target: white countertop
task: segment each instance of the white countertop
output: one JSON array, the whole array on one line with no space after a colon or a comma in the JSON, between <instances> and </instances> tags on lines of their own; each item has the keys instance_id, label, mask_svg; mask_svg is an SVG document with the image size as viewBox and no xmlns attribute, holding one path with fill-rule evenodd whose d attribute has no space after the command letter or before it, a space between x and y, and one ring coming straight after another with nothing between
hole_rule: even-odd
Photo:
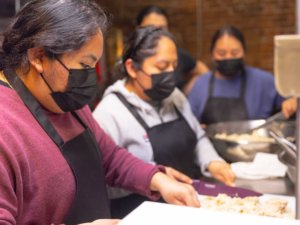
<instances>
[{"instance_id":1,"label":"white countertop","mask_svg":"<svg viewBox=\"0 0 300 225\"><path fill-rule=\"evenodd\" d=\"M119 225L183 225L195 225L204 224L204 222L212 224L249 225L300 225L300 221L298 220L275 218L262 216L258 216L234 213L225 212L221 212L199 208L194 208L182 206L178 206L167 204L152 202L147 201L142 204L122 220Z\"/></svg>"}]
</instances>

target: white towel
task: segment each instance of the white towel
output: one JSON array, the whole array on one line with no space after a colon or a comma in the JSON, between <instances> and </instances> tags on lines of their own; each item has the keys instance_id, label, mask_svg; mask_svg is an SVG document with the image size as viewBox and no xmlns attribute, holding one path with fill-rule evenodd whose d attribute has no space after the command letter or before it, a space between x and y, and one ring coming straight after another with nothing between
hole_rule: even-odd
<instances>
[{"instance_id":1,"label":"white towel","mask_svg":"<svg viewBox=\"0 0 300 225\"><path fill-rule=\"evenodd\" d=\"M232 163L231 165L232 169L235 174L237 178L250 179L263 179L275 177L284 177L286 173L287 169L287 166L280 162L276 154L266 153L257 153L253 161L254 162L240 162Z\"/></svg>"}]
</instances>

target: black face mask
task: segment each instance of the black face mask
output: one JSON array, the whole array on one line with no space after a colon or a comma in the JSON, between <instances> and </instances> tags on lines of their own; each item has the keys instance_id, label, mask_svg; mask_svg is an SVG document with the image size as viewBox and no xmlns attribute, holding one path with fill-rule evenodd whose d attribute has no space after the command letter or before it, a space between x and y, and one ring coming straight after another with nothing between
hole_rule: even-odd
<instances>
[{"instance_id":1,"label":"black face mask","mask_svg":"<svg viewBox=\"0 0 300 225\"><path fill-rule=\"evenodd\" d=\"M57 59L60 64L69 71L69 75L68 79L67 88L65 92L54 92L42 74L41 75L43 79L49 88L52 92L51 95L54 100L59 107L65 112L73 111L81 108L85 105L88 104L91 99L95 96L97 89L97 77L95 68L83 69L69 69L58 59Z\"/></svg>"},{"instance_id":2,"label":"black face mask","mask_svg":"<svg viewBox=\"0 0 300 225\"><path fill-rule=\"evenodd\" d=\"M215 61L216 65L216 70L217 70L223 75L226 77L232 77L238 74L244 70L244 65L243 58L236 58L232 59L222 60L217 60Z\"/></svg>"},{"instance_id":3,"label":"black face mask","mask_svg":"<svg viewBox=\"0 0 300 225\"><path fill-rule=\"evenodd\" d=\"M144 89L144 93L151 99L155 101L161 101L166 98L174 91L175 87L175 82L174 71L170 72L165 72L157 74L153 74L149 75L147 73L143 72L145 74L151 78L152 85L150 89L145 89L142 87Z\"/></svg>"}]
</instances>

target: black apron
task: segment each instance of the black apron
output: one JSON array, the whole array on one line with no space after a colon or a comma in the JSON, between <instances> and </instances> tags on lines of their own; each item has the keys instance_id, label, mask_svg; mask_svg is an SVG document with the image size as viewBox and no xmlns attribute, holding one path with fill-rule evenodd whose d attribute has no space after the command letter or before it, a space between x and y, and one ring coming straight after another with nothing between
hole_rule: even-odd
<instances>
[{"instance_id":1,"label":"black apron","mask_svg":"<svg viewBox=\"0 0 300 225\"><path fill-rule=\"evenodd\" d=\"M242 74L242 81L240 91L240 96L236 98L224 97L213 97L214 89L214 82L215 78L213 73L209 85L209 94L207 102L204 108L203 115L202 113L201 123L209 125L213 123L230 121L241 120L248 120L248 115L246 106L245 102L246 84L246 74Z\"/></svg>"},{"instance_id":2,"label":"black apron","mask_svg":"<svg viewBox=\"0 0 300 225\"><path fill-rule=\"evenodd\" d=\"M71 112L86 130L67 142L64 142L52 125L44 113L41 107L34 97L13 70L8 69L4 71L5 76L11 85L18 94L32 114L48 135L60 149L64 157L72 170L76 184L76 190L74 199L70 209L63 222L68 225L73 225L85 222L90 222L97 219L106 218L110 218L109 201L106 188L104 172L102 164L102 157L95 139L91 131L79 116L75 112Z\"/></svg>"},{"instance_id":3,"label":"black apron","mask_svg":"<svg viewBox=\"0 0 300 225\"><path fill-rule=\"evenodd\" d=\"M172 167L180 171L193 178L198 178L201 176L199 167L195 165L195 150L197 142L196 135L174 104L178 117L176 120L150 127L146 123L139 114L133 105L132 105L126 100L124 96L119 93L114 93L143 127L146 131L153 150L154 160L157 163L165 166ZM122 198L111 200L111 207L112 215L117 218L122 218L144 201L149 200L142 196L135 194L133 194Z\"/></svg>"},{"instance_id":4,"label":"black apron","mask_svg":"<svg viewBox=\"0 0 300 225\"><path fill-rule=\"evenodd\" d=\"M175 105L174 106L179 119L164 123L151 127L149 127L137 111L134 106L127 101L124 96L118 93L115 93L121 101L127 108L136 119L143 127L146 131L153 150L154 160L157 164L172 167L191 177L195 178L195 149L197 142L196 134L190 127L184 118Z\"/></svg>"}]
</instances>

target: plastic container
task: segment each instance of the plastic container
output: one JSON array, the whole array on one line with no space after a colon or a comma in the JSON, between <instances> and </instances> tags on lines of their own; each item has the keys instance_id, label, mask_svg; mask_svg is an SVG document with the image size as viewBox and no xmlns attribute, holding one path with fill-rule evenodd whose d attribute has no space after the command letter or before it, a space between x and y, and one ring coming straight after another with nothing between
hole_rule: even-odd
<instances>
[{"instance_id":1,"label":"plastic container","mask_svg":"<svg viewBox=\"0 0 300 225\"><path fill-rule=\"evenodd\" d=\"M274 65L275 82L276 88L281 95L286 97L293 96L300 97L300 35L277 35L274 39L275 44Z\"/></svg>"}]
</instances>

